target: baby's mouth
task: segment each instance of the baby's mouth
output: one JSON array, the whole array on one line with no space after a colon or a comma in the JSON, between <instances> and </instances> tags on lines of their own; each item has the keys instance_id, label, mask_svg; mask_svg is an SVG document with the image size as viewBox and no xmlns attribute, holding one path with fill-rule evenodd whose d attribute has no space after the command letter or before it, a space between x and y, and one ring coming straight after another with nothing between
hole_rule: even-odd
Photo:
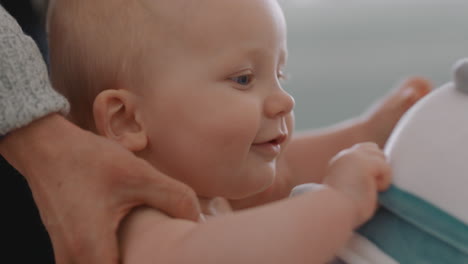
<instances>
[{"instance_id":1,"label":"baby's mouth","mask_svg":"<svg viewBox=\"0 0 468 264\"><path fill-rule=\"evenodd\" d=\"M286 134L282 134L272 139L267 141L263 141L256 143L255 142L252 144L252 148L256 151L268 157L276 157L281 151L281 144L286 140L287 136Z\"/></svg>"},{"instance_id":2,"label":"baby's mouth","mask_svg":"<svg viewBox=\"0 0 468 264\"><path fill-rule=\"evenodd\" d=\"M286 140L287 136L286 134L282 134L280 135L274 139L268 142L272 143L270 144L275 144L280 145Z\"/></svg>"},{"instance_id":3,"label":"baby's mouth","mask_svg":"<svg viewBox=\"0 0 468 264\"><path fill-rule=\"evenodd\" d=\"M268 144L279 145L283 143L286 140L287 136L286 134L281 134L276 137L270 140L255 142L254 141L253 145L259 145Z\"/></svg>"}]
</instances>

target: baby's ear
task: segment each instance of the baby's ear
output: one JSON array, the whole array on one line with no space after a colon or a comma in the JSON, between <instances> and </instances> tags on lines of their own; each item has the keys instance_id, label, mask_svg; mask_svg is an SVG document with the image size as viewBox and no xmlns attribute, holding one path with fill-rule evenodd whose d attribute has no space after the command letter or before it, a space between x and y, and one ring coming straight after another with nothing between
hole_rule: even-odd
<instances>
[{"instance_id":1,"label":"baby's ear","mask_svg":"<svg viewBox=\"0 0 468 264\"><path fill-rule=\"evenodd\" d=\"M93 113L98 133L119 143L130 151L135 152L143 150L147 146L148 142L147 135L137 110L136 103L136 99L135 95L128 91L124 90L106 90L100 93L99 93L94 102L93 109Z\"/></svg>"}]
</instances>

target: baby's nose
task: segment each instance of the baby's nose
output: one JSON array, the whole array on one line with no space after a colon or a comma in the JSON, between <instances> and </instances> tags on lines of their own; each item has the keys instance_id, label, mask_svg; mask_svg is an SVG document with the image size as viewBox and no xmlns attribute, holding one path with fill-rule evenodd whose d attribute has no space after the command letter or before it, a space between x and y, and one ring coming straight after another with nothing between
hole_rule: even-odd
<instances>
[{"instance_id":1,"label":"baby's nose","mask_svg":"<svg viewBox=\"0 0 468 264\"><path fill-rule=\"evenodd\" d=\"M278 116L282 116L290 113L293 109L295 105L295 102L293 97L288 93L281 89L280 89L268 97L267 96L265 103L265 113L268 117L273 118L277 117Z\"/></svg>"}]
</instances>

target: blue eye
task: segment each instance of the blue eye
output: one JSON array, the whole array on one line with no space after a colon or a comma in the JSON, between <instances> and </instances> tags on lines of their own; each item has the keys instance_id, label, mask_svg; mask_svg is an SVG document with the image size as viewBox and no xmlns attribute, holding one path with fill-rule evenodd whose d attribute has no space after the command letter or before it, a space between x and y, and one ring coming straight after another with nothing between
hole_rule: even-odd
<instances>
[{"instance_id":1,"label":"blue eye","mask_svg":"<svg viewBox=\"0 0 468 264\"><path fill-rule=\"evenodd\" d=\"M249 85L252 81L253 79L253 75L242 75L240 76L232 77L229 79L236 83L241 85L245 86Z\"/></svg>"}]
</instances>

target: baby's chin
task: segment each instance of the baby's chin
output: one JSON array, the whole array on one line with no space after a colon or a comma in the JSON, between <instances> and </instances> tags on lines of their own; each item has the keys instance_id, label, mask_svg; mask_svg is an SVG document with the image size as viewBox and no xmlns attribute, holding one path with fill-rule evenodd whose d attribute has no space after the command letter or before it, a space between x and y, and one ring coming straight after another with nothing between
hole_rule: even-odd
<instances>
[{"instance_id":1,"label":"baby's chin","mask_svg":"<svg viewBox=\"0 0 468 264\"><path fill-rule=\"evenodd\" d=\"M231 188L227 191L223 197L230 200L239 200L248 198L256 195L265 191L274 184L275 177L275 173L270 175L262 175L252 181L252 180L246 182L241 184L235 188Z\"/></svg>"},{"instance_id":2,"label":"baby's chin","mask_svg":"<svg viewBox=\"0 0 468 264\"><path fill-rule=\"evenodd\" d=\"M273 166L248 166L235 172L231 171L222 173L222 175L211 175L202 182L201 181L194 183L187 182L188 185L193 188L196 193L201 197L209 198L220 197L230 200L238 200L245 199L260 193L268 189L274 183L276 176L276 167L274 163Z\"/></svg>"}]
</instances>

